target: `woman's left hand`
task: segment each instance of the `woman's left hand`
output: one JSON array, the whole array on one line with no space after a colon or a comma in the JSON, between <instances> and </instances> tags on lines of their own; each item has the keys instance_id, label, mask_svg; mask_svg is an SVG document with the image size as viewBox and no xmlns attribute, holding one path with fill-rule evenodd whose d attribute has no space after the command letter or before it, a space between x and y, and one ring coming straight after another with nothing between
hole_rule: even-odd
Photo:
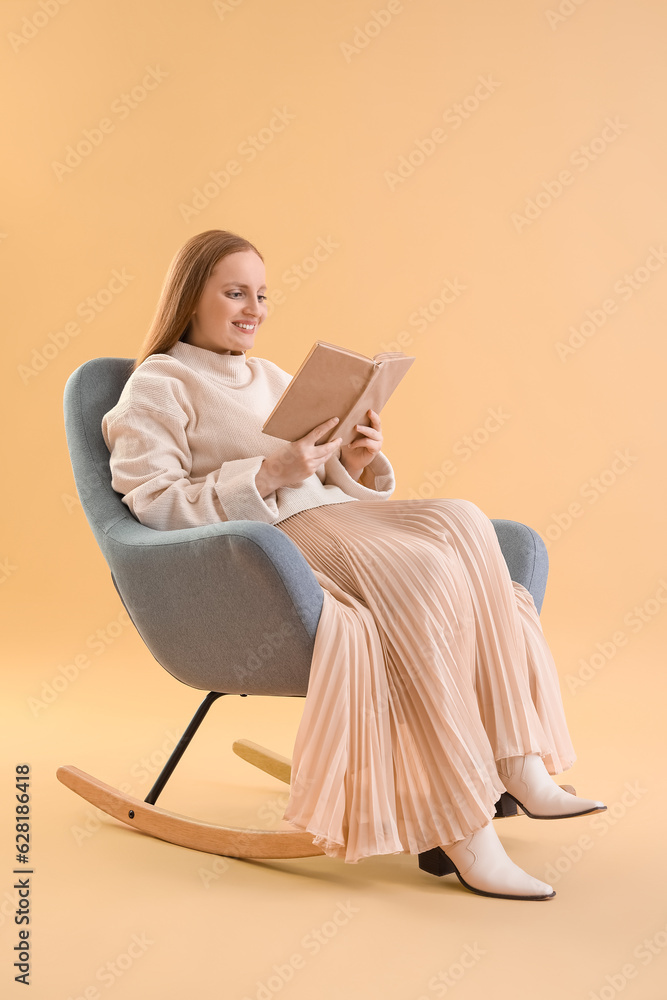
<instances>
[{"instance_id":1,"label":"woman's left hand","mask_svg":"<svg viewBox=\"0 0 667 1000\"><path fill-rule=\"evenodd\" d=\"M352 440L348 445L341 446L340 455L340 460L347 472L353 475L360 473L375 457L381 450L383 439L381 431L381 422L378 414L370 408L368 412L371 422L370 427L357 424L354 429L363 436Z\"/></svg>"}]
</instances>

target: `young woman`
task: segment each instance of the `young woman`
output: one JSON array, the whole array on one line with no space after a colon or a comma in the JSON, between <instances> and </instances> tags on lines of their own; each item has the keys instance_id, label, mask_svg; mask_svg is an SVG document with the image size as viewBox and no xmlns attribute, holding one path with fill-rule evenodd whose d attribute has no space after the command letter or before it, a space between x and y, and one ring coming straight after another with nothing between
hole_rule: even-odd
<instances>
[{"instance_id":1,"label":"young woman","mask_svg":"<svg viewBox=\"0 0 667 1000\"><path fill-rule=\"evenodd\" d=\"M539 900L554 897L553 887L526 873L507 856L492 824L496 802L506 790L532 819L550 819L587 815L607 808L600 802L571 795L550 777L571 767L576 758L567 728L557 674L532 597L522 585L512 581L491 521L473 502L461 499L389 500L395 486L394 471L384 452L380 417L374 411L349 446L337 438L319 446L314 443L335 424L330 419L293 444L263 434L260 428L292 377L271 361L247 356L268 313L264 259L254 245L234 233L211 229L192 238L173 257L154 319L117 404L103 417L102 430L111 455L112 486L142 524L165 530L236 519L265 520L285 532L302 551L324 591L306 700L294 747L290 798L283 818L297 829L310 832L326 854L353 863L371 855L436 851L439 873L452 872L473 892L504 898Z\"/></svg>"}]
</instances>

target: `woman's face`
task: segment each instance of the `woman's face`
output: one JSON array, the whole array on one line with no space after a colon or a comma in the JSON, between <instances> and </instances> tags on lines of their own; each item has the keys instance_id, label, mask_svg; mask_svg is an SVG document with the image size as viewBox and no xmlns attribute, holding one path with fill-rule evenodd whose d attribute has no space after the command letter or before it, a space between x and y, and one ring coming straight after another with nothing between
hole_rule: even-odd
<instances>
[{"instance_id":1,"label":"woman's face","mask_svg":"<svg viewBox=\"0 0 667 1000\"><path fill-rule=\"evenodd\" d=\"M191 321L191 329L183 339L188 343L223 354L240 354L253 347L257 328L267 316L265 272L263 261L252 251L242 251L229 254L217 262L204 288Z\"/></svg>"}]
</instances>

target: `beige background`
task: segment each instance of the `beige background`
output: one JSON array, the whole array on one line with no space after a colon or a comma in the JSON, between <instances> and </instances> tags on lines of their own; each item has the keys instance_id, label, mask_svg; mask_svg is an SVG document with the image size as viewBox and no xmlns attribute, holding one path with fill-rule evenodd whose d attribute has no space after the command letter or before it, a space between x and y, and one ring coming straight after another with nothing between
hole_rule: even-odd
<instances>
[{"instance_id":1,"label":"beige background","mask_svg":"<svg viewBox=\"0 0 667 1000\"><path fill-rule=\"evenodd\" d=\"M664 902L664 651L667 592L664 315L667 295L666 5L659 0L504 2L237 0L231 2L11 0L0 5L5 156L0 245L6 279L1 603L4 614L0 973L7 995L23 995L13 980L13 773L18 761L31 763L34 853L32 998L230 998L438 997L663 998L667 965L667 914ZM566 780L610 806L601 816L548 823L509 819L497 828L512 859L557 888L557 898L541 906L475 897L453 880L426 876L409 855L371 859L355 867L327 858L267 863L216 858L151 840L99 815L55 780L56 766L70 762L142 798L201 696L162 671L123 614L110 575L77 500L64 434L61 399L67 376L90 357L137 355L172 254L192 235L207 228L228 228L254 241L266 257L268 288L278 298L252 352L294 372L316 338L366 353L400 348L418 359L382 414L384 449L397 473L396 499L429 495L470 498L489 515L531 524L549 544L550 576L541 621L558 666L577 761ZM290 756L304 701L251 698L218 703L159 803L176 811L241 826L278 826L286 788L234 756L230 742L243 735ZM88 665L54 694L52 683L76 659Z\"/></svg>"}]
</instances>

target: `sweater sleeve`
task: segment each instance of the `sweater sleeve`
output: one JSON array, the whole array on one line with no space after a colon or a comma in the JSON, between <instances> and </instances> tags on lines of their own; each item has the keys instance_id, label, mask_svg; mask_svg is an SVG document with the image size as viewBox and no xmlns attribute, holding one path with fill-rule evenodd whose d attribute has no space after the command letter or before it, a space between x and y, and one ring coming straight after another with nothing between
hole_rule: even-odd
<instances>
[{"instance_id":1,"label":"sweater sleeve","mask_svg":"<svg viewBox=\"0 0 667 1000\"><path fill-rule=\"evenodd\" d=\"M363 470L358 480L354 479L347 471L340 461L338 451L334 453L325 464L326 475L324 481L324 485L334 485L339 487L347 494L359 499L378 499L387 500L393 493L396 485L393 467L381 450L375 457Z\"/></svg>"},{"instance_id":2,"label":"sweater sleeve","mask_svg":"<svg viewBox=\"0 0 667 1000\"><path fill-rule=\"evenodd\" d=\"M223 462L220 468L199 479L191 479L192 459L185 431L188 414L170 409L157 409L143 403L112 410L102 418L102 432L110 454L111 484L138 520L148 527L164 530L197 526L228 520L256 520L274 524L279 517L275 491L262 498L255 483L255 477L265 456L261 455Z\"/></svg>"}]
</instances>

